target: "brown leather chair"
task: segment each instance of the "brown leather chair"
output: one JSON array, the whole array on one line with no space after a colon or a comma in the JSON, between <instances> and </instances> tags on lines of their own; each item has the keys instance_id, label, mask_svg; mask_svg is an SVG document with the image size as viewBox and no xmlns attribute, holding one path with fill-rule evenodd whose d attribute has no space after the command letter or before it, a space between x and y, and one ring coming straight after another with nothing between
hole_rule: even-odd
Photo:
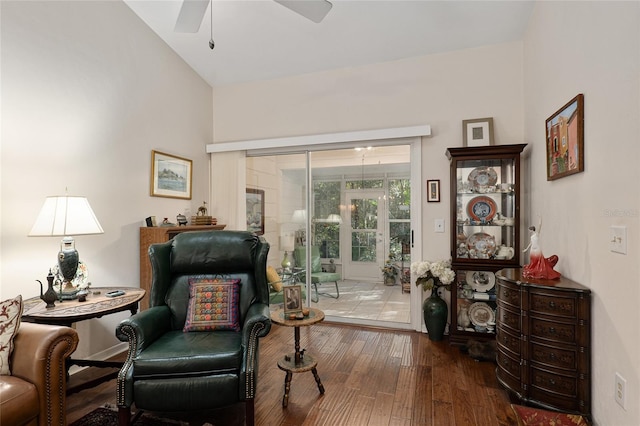
<instances>
[{"instance_id":1,"label":"brown leather chair","mask_svg":"<svg viewBox=\"0 0 640 426\"><path fill-rule=\"evenodd\" d=\"M22 322L14 340L14 348L11 358L11 375L0 376L0 424L20 426L24 425L53 426L66 425L66 359L77 349L78 337L76 330L68 327L37 324Z\"/></svg>"}]
</instances>

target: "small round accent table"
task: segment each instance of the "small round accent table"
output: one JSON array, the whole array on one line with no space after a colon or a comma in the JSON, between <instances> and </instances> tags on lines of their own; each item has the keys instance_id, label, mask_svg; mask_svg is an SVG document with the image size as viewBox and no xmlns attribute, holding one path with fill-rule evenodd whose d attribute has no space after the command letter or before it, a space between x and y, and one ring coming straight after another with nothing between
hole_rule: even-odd
<instances>
[{"instance_id":1,"label":"small round accent table","mask_svg":"<svg viewBox=\"0 0 640 426\"><path fill-rule=\"evenodd\" d=\"M294 327L295 352L284 356L278 363L278 367L282 370L286 372L284 390L284 394L282 402L282 407L287 407L293 373L312 372L318 387L320 394L324 394L325 391L317 371L317 361L311 356L305 353L305 350L300 350L300 327L307 326L323 321L325 316L323 311L315 308L309 308L310 311L308 316L301 320L293 319L295 320L285 319L284 309L279 309L271 312L271 320L276 324L283 326Z\"/></svg>"}]
</instances>

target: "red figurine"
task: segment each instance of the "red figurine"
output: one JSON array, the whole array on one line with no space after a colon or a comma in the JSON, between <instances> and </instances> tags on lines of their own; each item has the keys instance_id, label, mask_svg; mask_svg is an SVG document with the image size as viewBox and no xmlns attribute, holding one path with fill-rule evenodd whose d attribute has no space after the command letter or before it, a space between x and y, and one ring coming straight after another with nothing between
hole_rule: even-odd
<instances>
[{"instance_id":1,"label":"red figurine","mask_svg":"<svg viewBox=\"0 0 640 426\"><path fill-rule=\"evenodd\" d=\"M558 255L553 255L545 259L539 244L539 235L541 228L541 220L536 233L536 226L529 227L529 230L533 232L530 237L530 244L522 251L525 252L530 249L530 264L523 266L522 276L526 278L541 279L557 279L562 275L553 269L558 261Z\"/></svg>"}]
</instances>

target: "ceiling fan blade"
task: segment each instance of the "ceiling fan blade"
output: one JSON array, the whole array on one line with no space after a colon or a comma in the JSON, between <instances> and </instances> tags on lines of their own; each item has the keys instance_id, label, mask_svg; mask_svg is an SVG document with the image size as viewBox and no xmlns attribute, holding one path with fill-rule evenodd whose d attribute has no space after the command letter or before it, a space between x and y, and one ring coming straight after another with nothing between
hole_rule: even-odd
<instances>
[{"instance_id":1,"label":"ceiling fan blade","mask_svg":"<svg viewBox=\"0 0 640 426\"><path fill-rule=\"evenodd\" d=\"M211 0L183 0L183 2L176 23L174 30L177 32L188 33L197 33L201 25L205 12Z\"/></svg>"},{"instance_id":2,"label":"ceiling fan blade","mask_svg":"<svg viewBox=\"0 0 640 426\"><path fill-rule=\"evenodd\" d=\"M316 23L320 23L332 8L332 3L326 0L273 0L280 4Z\"/></svg>"}]
</instances>

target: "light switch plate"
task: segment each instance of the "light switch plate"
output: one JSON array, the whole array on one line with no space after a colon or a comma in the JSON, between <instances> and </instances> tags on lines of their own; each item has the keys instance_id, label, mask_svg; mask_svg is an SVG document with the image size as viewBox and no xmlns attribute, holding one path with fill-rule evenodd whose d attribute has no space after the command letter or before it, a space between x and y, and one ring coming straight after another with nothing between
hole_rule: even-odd
<instances>
[{"instance_id":1,"label":"light switch plate","mask_svg":"<svg viewBox=\"0 0 640 426\"><path fill-rule=\"evenodd\" d=\"M627 255L627 237L626 226L610 226L610 236L609 240L610 244L610 251L613 252Z\"/></svg>"},{"instance_id":2,"label":"light switch plate","mask_svg":"<svg viewBox=\"0 0 640 426\"><path fill-rule=\"evenodd\" d=\"M434 222L434 232L439 233L444 233L445 231L445 220L443 219L435 219Z\"/></svg>"}]
</instances>

